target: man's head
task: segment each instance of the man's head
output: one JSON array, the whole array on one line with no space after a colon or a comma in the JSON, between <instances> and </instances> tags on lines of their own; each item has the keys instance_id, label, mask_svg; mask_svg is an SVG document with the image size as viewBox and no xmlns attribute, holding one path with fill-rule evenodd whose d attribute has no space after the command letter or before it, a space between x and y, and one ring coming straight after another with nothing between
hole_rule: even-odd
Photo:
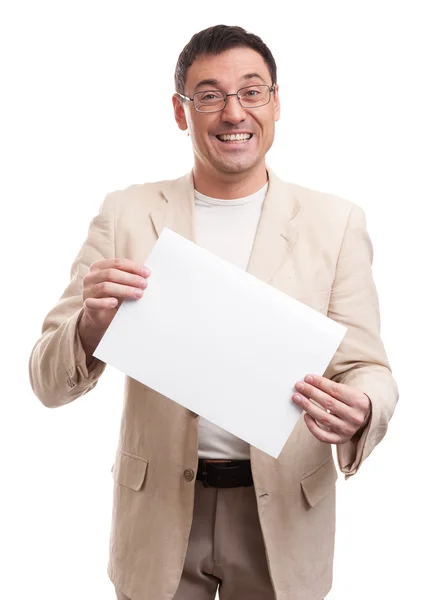
<instances>
[{"instance_id":1,"label":"man's head","mask_svg":"<svg viewBox=\"0 0 427 600\"><path fill-rule=\"evenodd\" d=\"M219 25L195 34L179 56L175 73L176 94L173 99L176 120L181 130L190 129L197 169L219 174L247 173L264 167L264 158L273 141L275 121L279 118L280 109L278 93L276 64L271 52L261 39L239 27Z\"/></svg>"}]
</instances>

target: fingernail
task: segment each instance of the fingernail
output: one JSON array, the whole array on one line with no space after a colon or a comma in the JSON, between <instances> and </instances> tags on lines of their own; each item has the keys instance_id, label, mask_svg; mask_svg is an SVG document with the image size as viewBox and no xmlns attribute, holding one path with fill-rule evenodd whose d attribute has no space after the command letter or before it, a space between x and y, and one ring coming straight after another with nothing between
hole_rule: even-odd
<instances>
[{"instance_id":1,"label":"fingernail","mask_svg":"<svg viewBox=\"0 0 427 600\"><path fill-rule=\"evenodd\" d=\"M143 290L137 289L136 289L134 293L135 295L135 297L140 298L143 296Z\"/></svg>"},{"instance_id":2,"label":"fingernail","mask_svg":"<svg viewBox=\"0 0 427 600\"><path fill-rule=\"evenodd\" d=\"M296 389L300 391L303 391L304 389L304 384L301 382L297 382L297 384L295 386Z\"/></svg>"},{"instance_id":3,"label":"fingernail","mask_svg":"<svg viewBox=\"0 0 427 600\"><path fill-rule=\"evenodd\" d=\"M302 397L301 396L297 394L297 395L294 396L294 401L296 402L300 402L302 401Z\"/></svg>"},{"instance_id":4,"label":"fingernail","mask_svg":"<svg viewBox=\"0 0 427 600\"><path fill-rule=\"evenodd\" d=\"M312 376L310 375L309 375L305 377L305 381L309 383L313 383L314 380Z\"/></svg>"}]
</instances>

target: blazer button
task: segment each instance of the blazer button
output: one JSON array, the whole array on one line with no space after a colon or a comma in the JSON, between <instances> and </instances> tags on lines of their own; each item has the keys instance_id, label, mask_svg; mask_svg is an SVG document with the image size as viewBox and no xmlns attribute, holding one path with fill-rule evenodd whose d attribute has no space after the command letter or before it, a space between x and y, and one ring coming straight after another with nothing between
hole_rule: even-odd
<instances>
[{"instance_id":1,"label":"blazer button","mask_svg":"<svg viewBox=\"0 0 427 600\"><path fill-rule=\"evenodd\" d=\"M194 471L191 469L186 469L184 472L184 477L187 482L191 482L194 479L195 475Z\"/></svg>"}]
</instances>

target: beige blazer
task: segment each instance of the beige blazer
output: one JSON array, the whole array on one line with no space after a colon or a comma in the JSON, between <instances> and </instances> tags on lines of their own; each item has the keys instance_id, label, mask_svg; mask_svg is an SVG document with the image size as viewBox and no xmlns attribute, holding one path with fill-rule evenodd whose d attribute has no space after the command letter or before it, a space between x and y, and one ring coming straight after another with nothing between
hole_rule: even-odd
<instances>
[{"instance_id":1,"label":"beige blazer","mask_svg":"<svg viewBox=\"0 0 427 600\"><path fill-rule=\"evenodd\" d=\"M372 248L366 231L363 211L346 200L282 182L269 170L270 182L247 272L347 326L348 332L325 374L329 378L361 388L372 399L372 419L360 438L338 447L339 467L349 478L384 436L398 397L379 332L380 323L377 296L371 272ZM133 600L172 600L181 576L191 524L198 455L198 416L132 379L126 378L124 407L114 468L114 500L108 573L113 583ZM88 371L77 328L82 309L82 279L94 261L112 257L125 257L143 264L165 225L194 242L194 193L192 173L179 179L133 186L107 196L99 213L90 224L88 235L72 267L70 283L57 305L48 314L30 360L30 380L36 396L49 408L69 403L92 389L106 366L97 360ZM271 575L278 600L321 600L331 588L335 525L335 484L337 476L330 445L316 441L301 418L277 460L251 446L251 457L256 497Z\"/></svg>"}]
</instances>

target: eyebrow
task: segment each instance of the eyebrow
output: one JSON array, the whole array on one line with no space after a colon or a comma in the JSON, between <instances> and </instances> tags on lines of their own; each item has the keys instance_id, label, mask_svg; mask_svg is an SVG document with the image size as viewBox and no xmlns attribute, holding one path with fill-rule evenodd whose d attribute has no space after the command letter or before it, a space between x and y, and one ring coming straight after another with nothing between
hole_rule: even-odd
<instances>
[{"instance_id":1,"label":"eyebrow","mask_svg":"<svg viewBox=\"0 0 427 600\"><path fill-rule=\"evenodd\" d=\"M219 80L215 79L204 79L200 81L199 81L195 87L194 90L195 91L202 87L207 86L217 86L220 84ZM248 73L244 75L243 75L241 79L248 80L252 79L257 78L266 83L263 77L261 77L258 73L254 72L250 73Z\"/></svg>"},{"instance_id":2,"label":"eyebrow","mask_svg":"<svg viewBox=\"0 0 427 600\"><path fill-rule=\"evenodd\" d=\"M215 79L204 79L200 81L199 81L195 87L194 90L196 90L204 86L217 86L219 83L219 81Z\"/></svg>"}]
</instances>

